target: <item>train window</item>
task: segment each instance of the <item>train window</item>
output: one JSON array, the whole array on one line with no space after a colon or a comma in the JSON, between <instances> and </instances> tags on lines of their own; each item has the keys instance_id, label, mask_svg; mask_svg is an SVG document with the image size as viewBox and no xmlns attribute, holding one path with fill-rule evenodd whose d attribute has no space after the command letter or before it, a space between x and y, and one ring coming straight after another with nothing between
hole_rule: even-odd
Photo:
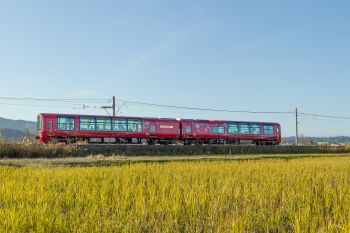
<instances>
[{"instance_id":1,"label":"train window","mask_svg":"<svg viewBox=\"0 0 350 233\"><path fill-rule=\"evenodd\" d=\"M41 124L42 120L40 116L37 117L36 131L40 132L39 131L41 128L42 130Z\"/></svg>"},{"instance_id":2,"label":"train window","mask_svg":"<svg viewBox=\"0 0 350 233\"><path fill-rule=\"evenodd\" d=\"M42 117L40 123L40 128L43 129L44 129L44 119Z\"/></svg>"},{"instance_id":3,"label":"train window","mask_svg":"<svg viewBox=\"0 0 350 233\"><path fill-rule=\"evenodd\" d=\"M39 116L37 116L37 131L39 132L41 125L40 126L41 121L41 117Z\"/></svg>"},{"instance_id":4,"label":"train window","mask_svg":"<svg viewBox=\"0 0 350 233\"><path fill-rule=\"evenodd\" d=\"M212 129L213 134L224 134L225 132L224 127L222 126L213 126Z\"/></svg>"},{"instance_id":5,"label":"train window","mask_svg":"<svg viewBox=\"0 0 350 233\"><path fill-rule=\"evenodd\" d=\"M250 133L253 134L260 134L261 130L260 129L260 125L258 124L251 124L250 127Z\"/></svg>"},{"instance_id":6,"label":"train window","mask_svg":"<svg viewBox=\"0 0 350 233\"><path fill-rule=\"evenodd\" d=\"M112 129L111 119L109 118L96 118L96 130L99 131L111 131Z\"/></svg>"},{"instance_id":7,"label":"train window","mask_svg":"<svg viewBox=\"0 0 350 233\"><path fill-rule=\"evenodd\" d=\"M128 128L127 126L128 132L142 132L142 124L141 120L128 120L127 122L128 124Z\"/></svg>"},{"instance_id":8,"label":"train window","mask_svg":"<svg viewBox=\"0 0 350 233\"><path fill-rule=\"evenodd\" d=\"M48 128L51 129L52 129L53 123L52 121L48 121Z\"/></svg>"},{"instance_id":9,"label":"train window","mask_svg":"<svg viewBox=\"0 0 350 233\"><path fill-rule=\"evenodd\" d=\"M228 128L227 133L230 134L239 134L238 124L228 124Z\"/></svg>"},{"instance_id":10,"label":"train window","mask_svg":"<svg viewBox=\"0 0 350 233\"><path fill-rule=\"evenodd\" d=\"M127 130L127 121L126 119L122 119L118 118L119 119L112 119L113 131L126 132Z\"/></svg>"},{"instance_id":11,"label":"train window","mask_svg":"<svg viewBox=\"0 0 350 233\"><path fill-rule=\"evenodd\" d=\"M74 122L74 118L72 117L58 117L57 122L57 126L58 130L65 131L73 131L75 128Z\"/></svg>"},{"instance_id":12,"label":"train window","mask_svg":"<svg viewBox=\"0 0 350 233\"><path fill-rule=\"evenodd\" d=\"M250 134L250 129L249 124L243 123L241 123L239 129L240 134Z\"/></svg>"},{"instance_id":13,"label":"train window","mask_svg":"<svg viewBox=\"0 0 350 233\"><path fill-rule=\"evenodd\" d=\"M96 129L96 119L93 117L80 117L80 130L85 131L95 131Z\"/></svg>"},{"instance_id":14,"label":"train window","mask_svg":"<svg viewBox=\"0 0 350 233\"><path fill-rule=\"evenodd\" d=\"M192 126L190 125L188 126L186 126L186 133L192 133Z\"/></svg>"},{"instance_id":15,"label":"train window","mask_svg":"<svg viewBox=\"0 0 350 233\"><path fill-rule=\"evenodd\" d=\"M267 135L274 135L274 126L272 125L264 125L264 134Z\"/></svg>"},{"instance_id":16,"label":"train window","mask_svg":"<svg viewBox=\"0 0 350 233\"><path fill-rule=\"evenodd\" d=\"M150 124L149 130L150 128L150 132L155 133L156 131L156 125L152 124L151 126Z\"/></svg>"}]
</instances>

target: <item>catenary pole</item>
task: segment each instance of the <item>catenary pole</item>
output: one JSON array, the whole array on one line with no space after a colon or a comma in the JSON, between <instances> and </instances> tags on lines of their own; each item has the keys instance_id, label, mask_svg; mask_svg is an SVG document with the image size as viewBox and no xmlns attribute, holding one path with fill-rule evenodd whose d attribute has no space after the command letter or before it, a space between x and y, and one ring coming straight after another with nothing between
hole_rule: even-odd
<instances>
[{"instance_id":1,"label":"catenary pole","mask_svg":"<svg viewBox=\"0 0 350 233\"><path fill-rule=\"evenodd\" d=\"M113 103L112 104L113 112L113 116L117 115L116 114L116 103L115 96L113 96L112 99Z\"/></svg>"}]
</instances>

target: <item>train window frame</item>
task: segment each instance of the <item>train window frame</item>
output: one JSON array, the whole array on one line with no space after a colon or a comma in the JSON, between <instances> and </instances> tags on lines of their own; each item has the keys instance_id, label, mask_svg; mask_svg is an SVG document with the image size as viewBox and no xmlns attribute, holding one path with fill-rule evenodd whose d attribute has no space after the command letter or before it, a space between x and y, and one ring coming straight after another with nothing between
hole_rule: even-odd
<instances>
[{"instance_id":1,"label":"train window frame","mask_svg":"<svg viewBox=\"0 0 350 233\"><path fill-rule=\"evenodd\" d=\"M212 133L215 134L225 134L225 127L223 126L212 126Z\"/></svg>"},{"instance_id":2,"label":"train window frame","mask_svg":"<svg viewBox=\"0 0 350 233\"><path fill-rule=\"evenodd\" d=\"M83 116L79 118L79 130L82 131L96 131L96 117L87 117ZM93 122L93 124L88 124L88 125L86 124L88 127L89 128L84 129L86 128L82 128L82 123L82 119L89 119L94 121L90 121L90 123ZM93 128L90 127L93 126ZM83 124L84 125L85 125L85 123Z\"/></svg>"},{"instance_id":3,"label":"train window frame","mask_svg":"<svg viewBox=\"0 0 350 233\"><path fill-rule=\"evenodd\" d=\"M127 119L125 118L112 118L112 131L117 132L127 132Z\"/></svg>"},{"instance_id":4,"label":"train window frame","mask_svg":"<svg viewBox=\"0 0 350 233\"><path fill-rule=\"evenodd\" d=\"M41 116L38 115L37 118L37 131L39 132L41 129Z\"/></svg>"},{"instance_id":5,"label":"train window frame","mask_svg":"<svg viewBox=\"0 0 350 233\"><path fill-rule=\"evenodd\" d=\"M256 123L250 123L249 127L250 129L250 134L255 135L260 135L261 133L261 128L260 124ZM253 132L253 129L255 129L258 131Z\"/></svg>"},{"instance_id":6,"label":"train window frame","mask_svg":"<svg viewBox=\"0 0 350 233\"><path fill-rule=\"evenodd\" d=\"M96 131L112 131L112 119L107 117L96 117L95 122L95 127ZM98 122L98 120L107 120L104 122L106 126L106 122L109 126L108 128L106 127L103 128L105 129L99 129L99 125L103 124L103 122Z\"/></svg>"},{"instance_id":7,"label":"train window frame","mask_svg":"<svg viewBox=\"0 0 350 233\"><path fill-rule=\"evenodd\" d=\"M75 121L74 117L70 116L57 116L57 130L60 131L75 131ZM72 120L72 126L74 127L71 127L70 123L65 123L67 122L61 123L60 120L63 119L68 120L66 119ZM64 127L61 126L66 126ZM68 124L68 128L67 126Z\"/></svg>"},{"instance_id":8,"label":"train window frame","mask_svg":"<svg viewBox=\"0 0 350 233\"><path fill-rule=\"evenodd\" d=\"M36 129L37 127L36 131L38 132L40 129L40 119L38 115L37 118L37 125Z\"/></svg>"},{"instance_id":9,"label":"train window frame","mask_svg":"<svg viewBox=\"0 0 350 233\"><path fill-rule=\"evenodd\" d=\"M248 123L239 123L239 134L242 135L247 135L251 134L250 131L250 124ZM247 129L249 130L245 131L245 133L242 133L242 127L243 129L242 125L247 126Z\"/></svg>"},{"instance_id":10,"label":"train window frame","mask_svg":"<svg viewBox=\"0 0 350 233\"><path fill-rule=\"evenodd\" d=\"M45 121L43 117L41 117L40 125L40 129L44 129L45 127L44 128L44 123Z\"/></svg>"},{"instance_id":11,"label":"train window frame","mask_svg":"<svg viewBox=\"0 0 350 233\"><path fill-rule=\"evenodd\" d=\"M53 126L53 124L52 120L49 120L48 123L48 129L51 130L52 130Z\"/></svg>"},{"instance_id":12,"label":"train window frame","mask_svg":"<svg viewBox=\"0 0 350 233\"><path fill-rule=\"evenodd\" d=\"M263 131L264 135L274 135L275 133L275 129L274 125L270 124L265 124L263 127Z\"/></svg>"},{"instance_id":13,"label":"train window frame","mask_svg":"<svg viewBox=\"0 0 350 233\"><path fill-rule=\"evenodd\" d=\"M149 128L150 133L156 133L157 129L156 124L151 124L150 123Z\"/></svg>"},{"instance_id":14,"label":"train window frame","mask_svg":"<svg viewBox=\"0 0 350 233\"><path fill-rule=\"evenodd\" d=\"M143 132L143 123L141 119L127 119L127 132L138 133ZM130 122L138 122L136 123L128 123ZM133 130L132 126L136 127Z\"/></svg>"},{"instance_id":15,"label":"train window frame","mask_svg":"<svg viewBox=\"0 0 350 233\"><path fill-rule=\"evenodd\" d=\"M236 135L240 134L239 128L239 124L237 123L227 123L227 134ZM233 126L236 126L236 131L234 132L230 131L231 128L233 128Z\"/></svg>"}]
</instances>

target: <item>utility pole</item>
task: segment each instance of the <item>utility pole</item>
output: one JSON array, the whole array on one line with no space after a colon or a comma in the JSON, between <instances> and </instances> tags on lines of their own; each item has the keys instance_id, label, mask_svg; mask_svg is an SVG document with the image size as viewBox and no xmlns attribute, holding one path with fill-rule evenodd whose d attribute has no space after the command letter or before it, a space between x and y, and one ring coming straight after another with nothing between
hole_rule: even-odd
<instances>
[{"instance_id":1,"label":"utility pole","mask_svg":"<svg viewBox=\"0 0 350 233\"><path fill-rule=\"evenodd\" d=\"M110 115L110 114L107 109L112 109L113 111L113 116L117 115L116 114L116 103L115 96L113 96L112 99L112 106L101 106L102 109L105 109L106 112Z\"/></svg>"},{"instance_id":2,"label":"utility pole","mask_svg":"<svg viewBox=\"0 0 350 233\"><path fill-rule=\"evenodd\" d=\"M113 116L117 115L116 114L116 105L115 96L113 96L112 99L112 104L113 112Z\"/></svg>"},{"instance_id":3,"label":"utility pole","mask_svg":"<svg viewBox=\"0 0 350 233\"><path fill-rule=\"evenodd\" d=\"M298 145L298 123L299 125L298 118L298 108L295 109L295 113L296 127L296 136L295 141L297 147Z\"/></svg>"}]
</instances>

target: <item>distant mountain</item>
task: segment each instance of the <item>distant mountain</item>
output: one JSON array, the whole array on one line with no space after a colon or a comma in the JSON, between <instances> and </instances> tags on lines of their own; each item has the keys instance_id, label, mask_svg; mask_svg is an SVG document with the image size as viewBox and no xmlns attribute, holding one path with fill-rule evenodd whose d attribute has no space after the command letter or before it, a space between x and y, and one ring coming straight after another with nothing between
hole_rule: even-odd
<instances>
[{"instance_id":1,"label":"distant mountain","mask_svg":"<svg viewBox=\"0 0 350 233\"><path fill-rule=\"evenodd\" d=\"M25 132L17 130L11 129L0 129L0 133L3 140L4 139L6 141L16 141L21 140L25 138Z\"/></svg>"},{"instance_id":2,"label":"distant mountain","mask_svg":"<svg viewBox=\"0 0 350 233\"><path fill-rule=\"evenodd\" d=\"M0 116L0 129L11 129L21 131L28 131L34 133L35 133L36 129L36 122L20 120L14 120L2 118Z\"/></svg>"},{"instance_id":3,"label":"distant mountain","mask_svg":"<svg viewBox=\"0 0 350 233\"><path fill-rule=\"evenodd\" d=\"M34 137L34 136L36 132L36 122L20 120L14 120L2 118L0 116L0 131L1 137L7 141L20 140L21 140L26 137Z\"/></svg>"}]
</instances>

